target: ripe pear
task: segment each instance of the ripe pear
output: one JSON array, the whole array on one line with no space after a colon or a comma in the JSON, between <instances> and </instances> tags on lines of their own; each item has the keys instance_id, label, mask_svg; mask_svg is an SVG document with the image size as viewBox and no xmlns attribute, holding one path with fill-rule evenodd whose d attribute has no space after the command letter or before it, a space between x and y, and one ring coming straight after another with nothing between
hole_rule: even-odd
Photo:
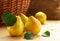
<instances>
[{"instance_id":1,"label":"ripe pear","mask_svg":"<svg viewBox=\"0 0 60 41\"><path fill-rule=\"evenodd\" d=\"M42 23L40 24L44 24L46 22L47 18L46 14L42 12L37 12L35 15L35 17Z\"/></svg>"},{"instance_id":2,"label":"ripe pear","mask_svg":"<svg viewBox=\"0 0 60 41\"><path fill-rule=\"evenodd\" d=\"M38 19L37 20L34 16L30 16L28 19L28 20L25 25L26 30L29 32L31 32L35 34L36 36L41 30L41 24Z\"/></svg>"},{"instance_id":3,"label":"ripe pear","mask_svg":"<svg viewBox=\"0 0 60 41\"><path fill-rule=\"evenodd\" d=\"M12 26L7 27L8 29L9 34L12 36L19 36L23 33L24 29L24 25L20 17L21 16L16 16L17 20L15 24Z\"/></svg>"},{"instance_id":4,"label":"ripe pear","mask_svg":"<svg viewBox=\"0 0 60 41\"><path fill-rule=\"evenodd\" d=\"M20 16L24 24L27 22L28 18L27 16L22 13L21 12Z\"/></svg>"}]
</instances>

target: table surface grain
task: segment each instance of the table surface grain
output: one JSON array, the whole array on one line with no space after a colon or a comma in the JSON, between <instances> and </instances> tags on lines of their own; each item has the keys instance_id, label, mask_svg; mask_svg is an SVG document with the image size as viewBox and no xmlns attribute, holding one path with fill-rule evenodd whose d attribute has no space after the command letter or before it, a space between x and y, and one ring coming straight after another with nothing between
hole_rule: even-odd
<instances>
[{"instance_id":1,"label":"table surface grain","mask_svg":"<svg viewBox=\"0 0 60 41\"><path fill-rule=\"evenodd\" d=\"M48 21L43 25L42 26L41 33L40 31L39 35L37 35L34 39L30 40L27 40L22 37L10 37L7 31L7 28L5 27L0 27L0 41L60 41L60 20L56 21ZM48 31L46 30L50 31L50 37L44 37L40 36L44 33L42 32Z\"/></svg>"}]
</instances>

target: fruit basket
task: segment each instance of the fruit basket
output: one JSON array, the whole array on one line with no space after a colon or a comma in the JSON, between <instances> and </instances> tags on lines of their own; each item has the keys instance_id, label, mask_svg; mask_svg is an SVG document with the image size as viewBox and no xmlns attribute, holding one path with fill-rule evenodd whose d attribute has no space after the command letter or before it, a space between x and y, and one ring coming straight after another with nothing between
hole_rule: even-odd
<instances>
[{"instance_id":1,"label":"fruit basket","mask_svg":"<svg viewBox=\"0 0 60 41\"><path fill-rule=\"evenodd\" d=\"M7 11L9 11L13 13L15 15L17 15L22 12L22 13L26 14L27 11L29 6L30 0L0 0L0 24L2 25L3 24L1 18L2 14Z\"/></svg>"}]
</instances>

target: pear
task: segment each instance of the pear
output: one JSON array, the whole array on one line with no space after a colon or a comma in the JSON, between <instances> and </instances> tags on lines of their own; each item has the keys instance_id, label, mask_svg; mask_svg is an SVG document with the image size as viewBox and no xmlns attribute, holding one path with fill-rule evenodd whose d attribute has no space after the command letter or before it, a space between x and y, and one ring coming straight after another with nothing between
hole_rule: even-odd
<instances>
[{"instance_id":1,"label":"pear","mask_svg":"<svg viewBox=\"0 0 60 41\"><path fill-rule=\"evenodd\" d=\"M45 13L41 12L37 12L35 15L35 17L42 23L40 24L45 24L45 23L47 19L47 15Z\"/></svg>"},{"instance_id":2,"label":"pear","mask_svg":"<svg viewBox=\"0 0 60 41\"><path fill-rule=\"evenodd\" d=\"M26 30L29 32L31 32L35 34L36 36L41 30L41 24L38 19L37 20L34 16L30 16L28 19L28 20L25 25Z\"/></svg>"},{"instance_id":3,"label":"pear","mask_svg":"<svg viewBox=\"0 0 60 41\"><path fill-rule=\"evenodd\" d=\"M19 36L23 33L24 29L24 25L20 17L21 16L16 16L17 20L15 24L12 26L7 27L8 29L9 34L12 36Z\"/></svg>"},{"instance_id":4,"label":"pear","mask_svg":"<svg viewBox=\"0 0 60 41\"><path fill-rule=\"evenodd\" d=\"M28 18L27 16L22 13L21 12L20 16L24 24L27 22Z\"/></svg>"}]
</instances>

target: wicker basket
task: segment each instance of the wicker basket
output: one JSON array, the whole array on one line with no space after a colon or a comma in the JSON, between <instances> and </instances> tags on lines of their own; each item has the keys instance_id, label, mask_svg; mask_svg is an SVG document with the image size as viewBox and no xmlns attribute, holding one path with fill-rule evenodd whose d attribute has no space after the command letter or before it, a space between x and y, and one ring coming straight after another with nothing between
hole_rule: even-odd
<instances>
[{"instance_id":1,"label":"wicker basket","mask_svg":"<svg viewBox=\"0 0 60 41\"><path fill-rule=\"evenodd\" d=\"M20 12L24 13L25 15L27 11L29 6L30 0L0 0L0 24L2 24L1 21L2 21L1 18L2 14L7 11L10 11L11 12L15 15L20 14Z\"/></svg>"}]
</instances>

